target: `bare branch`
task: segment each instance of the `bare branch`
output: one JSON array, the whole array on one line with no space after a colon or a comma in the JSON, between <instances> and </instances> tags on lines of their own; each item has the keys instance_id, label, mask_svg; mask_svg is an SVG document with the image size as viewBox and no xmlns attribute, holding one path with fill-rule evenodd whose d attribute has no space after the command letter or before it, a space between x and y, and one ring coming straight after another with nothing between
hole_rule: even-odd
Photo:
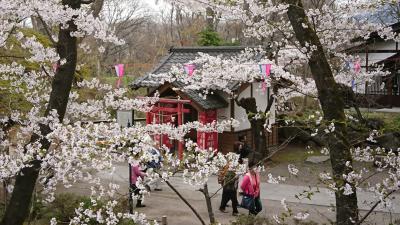
<instances>
[{"instance_id":1,"label":"bare branch","mask_svg":"<svg viewBox=\"0 0 400 225\"><path fill-rule=\"evenodd\" d=\"M48 37L52 43L53 45L57 45L57 43L53 38L51 34L50 30L47 24L43 19L39 12L38 11L37 9L36 11L35 11L38 17L38 18L42 24L45 31Z\"/></svg>"},{"instance_id":2,"label":"bare branch","mask_svg":"<svg viewBox=\"0 0 400 225\"><path fill-rule=\"evenodd\" d=\"M396 190L393 190L386 194L381 200L377 201L367 213L354 225L359 225L364 222L364 221L374 210L382 201L383 200L390 196L390 195L394 193L399 189L394 189Z\"/></svg>"}]
</instances>

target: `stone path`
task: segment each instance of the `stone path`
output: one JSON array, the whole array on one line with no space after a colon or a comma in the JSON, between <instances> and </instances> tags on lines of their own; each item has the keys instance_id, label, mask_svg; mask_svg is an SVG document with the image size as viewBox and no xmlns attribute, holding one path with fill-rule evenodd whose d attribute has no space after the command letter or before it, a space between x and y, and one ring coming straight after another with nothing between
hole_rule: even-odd
<instances>
[{"instance_id":1,"label":"stone path","mask_svg":"<svg viewBox=\"0 0 400 225\"><path fill-rule=\"evenodd\" d=\"M383 108L379 109L371 108L360 108L361 111L370 112L381 112L396 113L400 113L400 107L394 107L392 108Z\"/></svg>"},{"instance_id":2,"label":"stone path","mask_svg":"<svg viewBox=\"0 0 400 225\"><path fill-rule=\"evenodd\" d=\"M261 194L263 209L259 216L271 218L275 215L280 215L284 210L281 204L281 200L285 197L287 205L295 212L308 212L310 215L308 219L321 224L331 224L330 221L335 221L335 214L333 208L335 202L333 196L329 194L326 188L319 188L319 193L314 194L311 200L305 199L299 200L293 196L309 189L310 187L282 184L275 184L261 183ZM136 211L145 213L149 219L160 221L163 215L167 216L169 225L202 225L192 212L183 202L166 184L162 184L163 191L152 192L145 197L144 203L147 207L135 209ZM195 187L185 184L180 177L174 177L170 179L174 186L199 213L206 223L209 223L207 210L203 194L198 191L199 187ZM395 193L393 203L394 207L390 212L386 209L379 209L369 216L365 224L376 225L380 225L397 224L393 221L400 221L400 195ZM110 181L121 185L120 194L126 194L128 190L128 166L124 164L117 164L115 173L103 172L94 175L101 178L106 185ZM236 219L231 215L232 209L227 207L228 213L223 213L218 210L221 198L221 191L212 200L212 205L216 220L220 223L229 225ZM358 195L359 206L361 215L365 214L369 208L368 199L372 197L372 193L359 190ZM58 192L73 192L79 194L90 194L90 190L88 184L80 183L69 189L58 188ZM208 183L210 195L213 194L220 186L217 182L217 177L211 177ZM248 214L247 209L239 208L239 213L244 214ZM287 220L286 224L298 224L291 220ZM318 190L314 186L311 190ZM239 203L242 198L238 197Z\"/></svg>"},{"instance_id":3,"label":"stone path","mask_svg":"<svg viewBox=\"0 0 400 225\"><path fill-rule=\"evenodd\" d=\"M261 198L265 200L281 201L284 197L288 203L295 203L329 207L335 205L335 199L333 194L326 188L311 187L282 184L261 183ZM116 169L114 174L105 172L96 175L104 179L111 180L117 183L123 184L128 182L128 166L122 165L116 165ZM361 210L368 210L377 200L373 198L374 193L366 191L360 190L358 192L358 205ZM180 190L186 190L191 191L199 189L201 187L194 187L184 183L180 177L174 177L170 179L176 188ZM400 213L400 194L393 194L392 197L393 208L389 210L387 209L378 209L375 211L398 213ZM209 192L213 193L221 187L217 182L217 178L212 176L208 182ZM294 197L305 191L310 191L315 192L310 200L305 198L301 199ZM217 193L221 195L221 192Z\"/></svg>"}]
</instances>

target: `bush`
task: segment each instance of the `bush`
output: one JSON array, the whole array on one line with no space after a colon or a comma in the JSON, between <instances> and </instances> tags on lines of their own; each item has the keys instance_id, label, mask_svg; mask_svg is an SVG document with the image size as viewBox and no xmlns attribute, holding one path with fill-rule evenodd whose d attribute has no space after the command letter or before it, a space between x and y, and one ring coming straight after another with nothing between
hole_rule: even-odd
<instances>
[{"instance_id":1,"label":"bush","mask_svg":"<svg viewBox=\"0 0 400 225\"><path fill-rule=\"evenodd\" d=\"M54 218L61 224L68 224L73 217L75 217L75 209L79 207L80 203L84 202L84 208L89 208L92 204L89 196L80 196L75 194L69 193L63 193L55 196L55 200L48 204L43 204L41 200L37 200L34 204L32 213L31 218L35 218L38 220L47 222ZM124 198L116 200L118 203L114 209L115 212L119 212L123 213L128 212L128 200ZM119 222L119 225L136 225L133 221L126 219ZM102 207L105 203L97 200L97 207ZM87 225L93 225L98 223L91 221ZM2 211L0 206L0 216Z\"/></svg>"},{"instance_id":2,"label":"bush","mask_svg":"<svg viewBox=\"0 0 400 225\"><path fill-rule=\"evenodd\" d=\"M238 216L236 221L232 222L232 225L272 225L277 223L273 223L270 219L261 217L258 217L251 215L240 214L242 215Z\"/></svg>"},{"instance_id":3,"label":"bush","mask_svg":"<svg viewBox=\"0 0 400 225\"><path fill-rule=\"evenodd\" d=\"M278 223L268 218L258 217L256 217L252 215L248 215L240 214L242 215L238 216L236 221L232 222L232 225L274 225ZM291 224L302 225L317 225L319 224L313 221L301 221L293 219L293 223L289 223ZM282 223L282 225L284 225L287 223Z\"/></svg>"},{"instance_id":4,"label":"bush","mask_svg":"<svg viewBox=\"0 0 400 225\"><path fill-rule=\"evenodd\" d=\"M75 215L75 209L78 208L80 203L84 202L87 207L90 203L90 198L88 197L84 197L73 194L67 193L65 194L60 194L55 196L55 200L47 205L44 205L41 211L42 218L48 221L49 221L53 218L57 218L55 219L63 223L68 223Z\"/></svg>"},{"instance_id":5,"label":"bush","mask_svg":"<svg viewBox=\"0 0 400 225\"><path fill-rule=\"evenodd\" d=\"M220 38L218 33L211 29L207 28L199 33L199 37L198 44L201 46L220 46L222 42L221 38Z\"/></svg>"}]
</instances>

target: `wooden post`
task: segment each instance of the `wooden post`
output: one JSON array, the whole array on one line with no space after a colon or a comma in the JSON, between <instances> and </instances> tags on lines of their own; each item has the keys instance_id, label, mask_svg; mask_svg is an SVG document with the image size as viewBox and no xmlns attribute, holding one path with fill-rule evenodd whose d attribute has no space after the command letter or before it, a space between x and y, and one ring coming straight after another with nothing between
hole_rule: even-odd
<instances>
[{"instance_id":1,"label":"wooden post","mask_svg":"<svg viewBox=\"0 0 400 225\"><path fill-rule=\"evenodd\" d=\"M168 224L167 221L167 216L163 215L165 216L162 216L162 220L161 224L163 225L167 225Z\"/></svg>"},{"instance_id":2,"label":"wooden post","mask_svg":"<svg viewBox=\"0 0 400 225\"><path fill-rule=\"evenodd\" d=\"M133 211L133 203L132 194L133 194L131 186L132 182L131 178L132 176L131 177L132 170L132 166L129 162L128 166L129 170L129 187L128 192L129 194L128 199L129 207L129 211L132 215Z\"/></svg>"}]
</instances>

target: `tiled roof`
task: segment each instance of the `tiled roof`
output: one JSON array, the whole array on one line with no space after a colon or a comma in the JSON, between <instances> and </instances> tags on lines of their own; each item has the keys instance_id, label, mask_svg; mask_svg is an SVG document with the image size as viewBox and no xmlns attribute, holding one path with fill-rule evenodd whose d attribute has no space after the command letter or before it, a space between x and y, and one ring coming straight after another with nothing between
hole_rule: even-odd
<instances>
[{"instance_id":1,"label":"tiled roof","mask_svg":"<svg viewBox=\"0 0 400 225\"><path fill-rule=\"evenodd\" d=\"M220 56L223 58L231 58L240 54L247 47L235 46L214 46L212 47L187 47L171 48L168 55L163 58L158 66L150 73L138 78L130 85L132 88L147 87L157 88L161 85L159 81L154 77L150 76L150 74L158 74L165 73L169 72L172 66L178 64L184 64L188 62L196 59L196 57L199 57L199 53L204 53L208 54L212 56ZM208 95L206 99L202 99L204 98L199 95L199 92L193 91L186 91L185 89L184 93L188 95L191 99L195 101L199 104L205 109L211 109L222 108L227 107L228 103L220 96L218 94ZM241 85L237 82L233 82L229 84L229 89L233 90L237 90ZM171 84L178 88L183 86L180 82L175 82Z\"/></svg>"}]
</instances>

